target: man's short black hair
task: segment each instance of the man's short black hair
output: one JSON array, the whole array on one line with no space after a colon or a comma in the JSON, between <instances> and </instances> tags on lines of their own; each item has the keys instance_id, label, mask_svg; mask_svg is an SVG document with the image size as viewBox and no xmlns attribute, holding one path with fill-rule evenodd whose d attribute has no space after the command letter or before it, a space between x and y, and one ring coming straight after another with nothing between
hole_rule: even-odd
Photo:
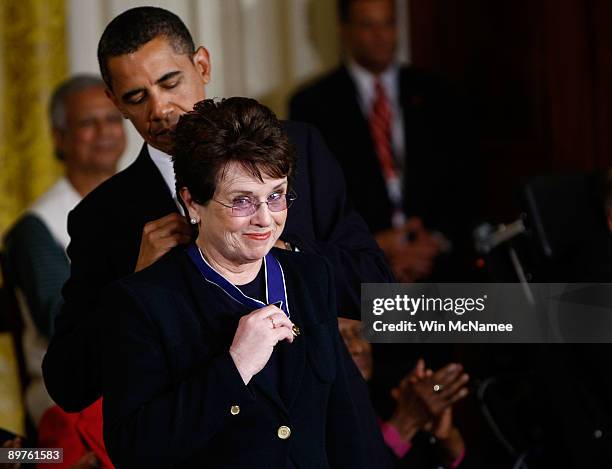
<instances>
[{"instance_id":1,"label":"man's short black hair","mask_svg":"<svg viewBox=\"0 0 612 469\"><path fill-rule=\"evenodd\" d=\"M341 22L345 24L350 22L350 10L351 4L358 0L338 0L338 17Z\"/></svg>"},{"instance_id":2,"label":"man's short black hair","mask_svg":"<svg viewBox=\"0 0 612 469\"><path fill-rule=\"evenodd\" d=\"M178 16L162 8L146 6L129 9L116 17L107 25L101 37L98 47L98 61L102 77L107 86L112 90L112 82L108 67L108 59L126 54L135 52L148 42L160 36L166 38L174 48L175 52L192 56L195 52L195 46L189 30Z\"/></svg>"}]
</instances>

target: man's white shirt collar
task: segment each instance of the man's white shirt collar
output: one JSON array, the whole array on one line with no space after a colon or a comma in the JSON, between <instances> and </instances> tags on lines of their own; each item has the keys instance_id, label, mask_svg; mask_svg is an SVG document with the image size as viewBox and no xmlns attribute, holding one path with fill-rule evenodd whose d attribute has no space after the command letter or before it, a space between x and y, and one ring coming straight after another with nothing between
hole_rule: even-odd
<instances>
[{"instance_id":1,"label":"man's white shirt collar","mask_svg":"<svg viewBox=\"0 0 612 469\"><path fill-rule=\"evenodd\" d=\"M372 108L375 97L375 93L374 84L377 77L351 59L347 60L347 69L357 87L359 99L359 103L365 116L369 116ZM384 71L378 76L393 108L400 107L395 103L399 103L399 64L393 63Z\"/></svg>"},{"instance_id":2,"label":"man's white shirt collar","mask_svg":"<svg viewBox=\"0 0 612 469\"><path fill-rule=\"evenodd\" d=\"M174 168L171 156L152 146L147 143L147 148L150 156L153 162L160 172L180 212L184 214L183 209L177 199Z\"/></svg>"}]
</instances>

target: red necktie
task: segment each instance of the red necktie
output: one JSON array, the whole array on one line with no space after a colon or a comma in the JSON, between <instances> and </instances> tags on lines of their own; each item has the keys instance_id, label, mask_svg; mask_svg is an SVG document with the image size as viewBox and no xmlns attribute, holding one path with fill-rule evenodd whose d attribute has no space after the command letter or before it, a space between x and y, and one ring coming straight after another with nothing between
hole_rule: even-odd
<instances>
[{"instance_id":1,"label":"red necktie","mask_svg":"<svg viewBox=\"0 0 612 469\"><path fill-rule=\"evenodd\" d=\"M369 124L376 151L384 176L387 181L394 178L396 174L395 164L393 158L391 143L391 128L392 114L389 100L379 79L375 79L375 96L373 106L371 111Z\"/></svg>"},{"instance_id":2,"label":"red necktie","mask_svg":"<svg viewBox=\"0 0 612 469\"><path fill-rule=\"evenodd\" d=\"M392 133L392 113L389 100L379 79L375 79L375 96L373 105L370 116L370 128L376 151L386 184L390 200L393 208L392 218L391 222L393 227L401 227L405 222L405 217L402 207L402 193L400 177L397 170L393 157L391 139Z\"/></svg>"}]
</instances>

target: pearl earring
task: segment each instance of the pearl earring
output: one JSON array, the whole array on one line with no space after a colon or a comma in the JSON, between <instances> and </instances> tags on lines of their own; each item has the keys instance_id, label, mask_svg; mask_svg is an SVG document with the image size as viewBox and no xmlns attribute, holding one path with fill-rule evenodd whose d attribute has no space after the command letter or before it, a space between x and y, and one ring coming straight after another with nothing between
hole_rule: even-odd
<instances>
[{"instance_id":1,"label":"pearl earring","mask_svg":"<svg viewBox=\"0 0 612 469\"><path fill-rule=\"evenodd\" d=\"M190 222L193 226L194 225L198 224L198 220L194 217L193 216L190 220Z\"/></svg>"}]
</instances>

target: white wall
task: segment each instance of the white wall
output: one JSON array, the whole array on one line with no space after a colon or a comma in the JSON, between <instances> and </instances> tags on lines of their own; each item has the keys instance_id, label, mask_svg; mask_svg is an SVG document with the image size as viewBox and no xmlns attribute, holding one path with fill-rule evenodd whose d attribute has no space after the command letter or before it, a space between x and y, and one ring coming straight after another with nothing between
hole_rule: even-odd
<instances>
[{"instance_id":1,"label":"white wall","mask_svg":"<svg viewBox=\"0 0 612 469\"><path fill-rule=\"evenodd\" d=\"M268 105L283 118L285 111L285 101L288 95L299 83L332 67L338 60L339 48L335 14L336 0L80 0L68 0L68 35L70 72L99 73L96 55L98 41L106 24L119 13L135 6L151 5L166 8L181 17L193 34L196 45L204 45L209 50L212 60L212 80L207 89L207 97L218 97L240 95L256 97ZM125 168L137 155L143 141L128 122L129 136L128 147L120 165ZM407 2L398 0L399 25L406 25ZM400 58L409 59L406 47L401 47Z\"/></svg>"}]
</instances>

